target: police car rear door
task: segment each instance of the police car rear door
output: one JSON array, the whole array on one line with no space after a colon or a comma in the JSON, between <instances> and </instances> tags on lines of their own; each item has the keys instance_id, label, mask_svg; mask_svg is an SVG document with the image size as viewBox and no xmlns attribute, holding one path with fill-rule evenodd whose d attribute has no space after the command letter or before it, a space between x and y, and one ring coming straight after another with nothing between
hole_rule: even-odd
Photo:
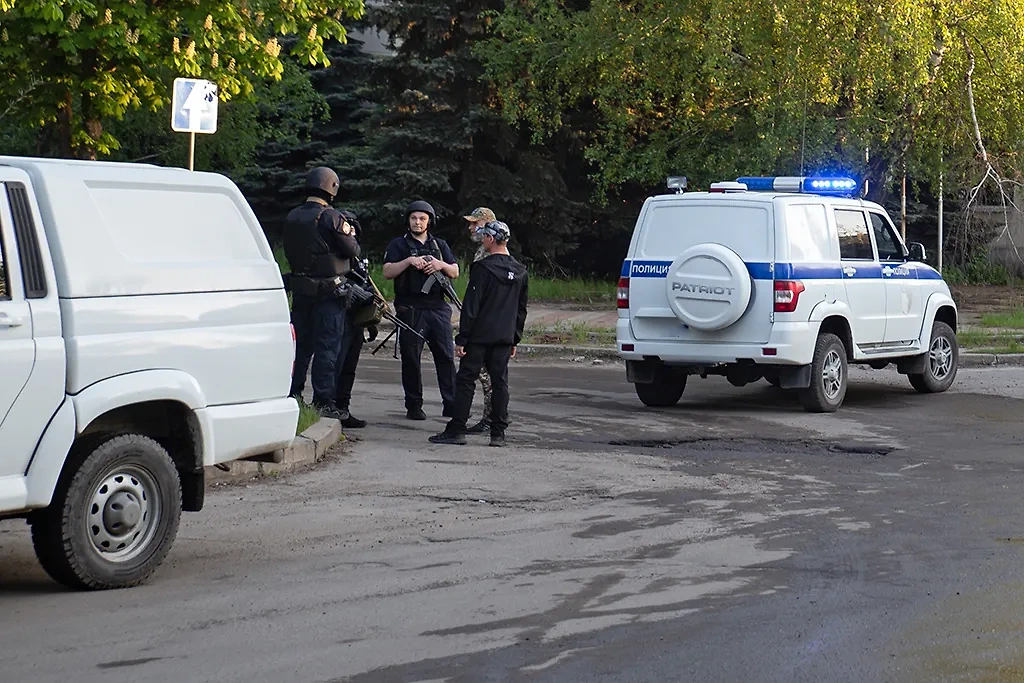
<instances>
[{"instance_id":1,"label":"police car rear door","mask_svg":"<svg viewBox=\"0 0 1024 683\"><path fill-rule=\"evenodd\" d=\"M688 195L660 198L650 203L643 215L631 262L628 266L630 319L633 333L638 340L719 344L724 343L765 343L771 333L773 300L773 266L775 258L774 216L771 197L746 193L729 194L693 193Z\"/></svg>"}]
</instances>

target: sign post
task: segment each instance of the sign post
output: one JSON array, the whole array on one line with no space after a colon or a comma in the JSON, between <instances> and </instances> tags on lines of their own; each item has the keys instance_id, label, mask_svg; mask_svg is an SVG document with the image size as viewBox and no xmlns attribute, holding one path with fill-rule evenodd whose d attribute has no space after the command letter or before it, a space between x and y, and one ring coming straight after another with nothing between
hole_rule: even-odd
<instances>
[{"instance_id":1,"label":"sign post","mask_svg":"<svg viewBox=\"0 0 1024 683\"><path fill-rule=\"evenodd\" d=\"M176 78L173 83L172 100L171 127L173 131L190 133L189 152L189 170L194 170L195 134L215 134L217 126L218 89L216 84L208 80L185 78Z\"/></svg>"}]
</instances>

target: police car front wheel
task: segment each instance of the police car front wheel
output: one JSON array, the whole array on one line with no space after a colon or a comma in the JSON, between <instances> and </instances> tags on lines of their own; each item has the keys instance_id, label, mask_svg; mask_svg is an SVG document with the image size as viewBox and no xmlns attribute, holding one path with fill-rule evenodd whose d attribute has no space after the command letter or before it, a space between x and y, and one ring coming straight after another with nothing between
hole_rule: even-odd
<instances>
[{"instance_id":1,"label":"police car front wheel","mask_svg":"<svg viewBox=\"0 0 1024 683\"><path fill-rule=\"evenodd\" d=\"M835 412L842 404L847 390L848 376L847 354L846 349L839 337L830 333L825 333L818 336L811 366L811 378L810 385L799 392L800 401L807 412Z\"/></svg>"},{"instance_id":2,"label":"police car front wheel","mask_svg":"<svg viewBox=\"0 0 1024 683\"><path fill-rule=\"evenodd\" d=\"M634 383L635 390L639 399L646 407L670 407L676 405L680 399L685 389L687 378L686 374L667 378L658 378L652 383Z\"/></svg>"},{"instance_id":3,"label":"police car front wheel","mask_svg":"<svg viewBox=\"0 0 1024 683\"><path fill-rule=\"evenodd\" d=\"M946 391L953 383L957 371L959 350L956 335L947 323L940 321L935 321L933 325L931 339L924 363L924 372L907 375L911 384L919 393L938 393Z\"/></svg>"}]
</instances>

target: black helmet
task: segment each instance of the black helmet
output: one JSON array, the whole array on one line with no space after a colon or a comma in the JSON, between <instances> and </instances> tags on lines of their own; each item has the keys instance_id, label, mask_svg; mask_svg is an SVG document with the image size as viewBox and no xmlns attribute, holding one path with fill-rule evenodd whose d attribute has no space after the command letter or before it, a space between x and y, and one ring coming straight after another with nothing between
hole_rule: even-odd
<instances>
[{"instance_id":1,"label":"black helmet","mask_svg":"<svg viewBox=\"0 0 1024 683\"><path fill-rule=\"evenodd\" d=\"M305 188L311 190L319 190L327 194L332 198L336 196L340 188L340 180L338 175L331 169L327 167L322 166L312 169L307 175L305 181Z\"/></svg>"},{"instance_id":2,"label":"black helmet","mask_svg":"<svg viewBox=\"0 0 1024 683\"><path fill-rule=\"evenodd\" d=\"M408 220L412 213L417 212L422 212L427 213L429 217L428 230L435 227L437 221L435 212L432 206L425 201L417 200L407 206L405 218L407 227L408 225Z\"/></svg>"}]
</instances>

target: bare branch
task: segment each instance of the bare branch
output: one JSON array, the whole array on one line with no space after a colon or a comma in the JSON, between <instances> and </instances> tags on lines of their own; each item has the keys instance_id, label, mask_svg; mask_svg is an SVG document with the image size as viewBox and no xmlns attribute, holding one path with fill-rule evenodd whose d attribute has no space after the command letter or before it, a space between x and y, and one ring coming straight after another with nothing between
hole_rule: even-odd
<instances>
[{"instance_id":1,"label":"bare branch","mask_svg":"<svg viewBox=\"0 0 1024 683\"><path fill-rule=\"evenodd\" d=\"M37 87L41 85L43 81L41 79L33 78L25 89L16 97L9 101L8 105L0 114L0 121L12 113L22 101L26 100Z\"/></svg>"}]
</instances>

